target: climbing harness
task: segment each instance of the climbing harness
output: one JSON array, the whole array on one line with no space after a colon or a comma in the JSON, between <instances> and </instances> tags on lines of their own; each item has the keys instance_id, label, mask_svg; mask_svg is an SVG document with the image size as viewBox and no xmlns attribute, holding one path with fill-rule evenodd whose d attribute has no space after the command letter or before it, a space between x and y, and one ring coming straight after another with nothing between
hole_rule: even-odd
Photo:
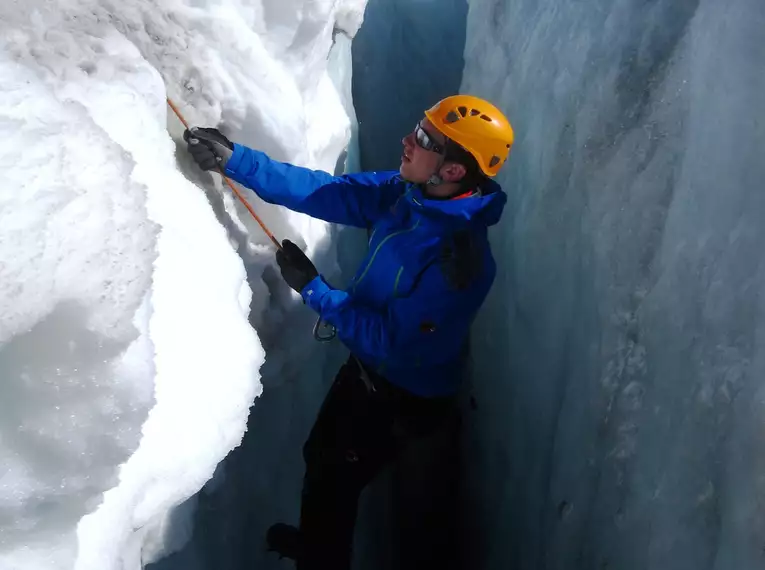
<instances>
[{"instance_id":1,"label":"climbing harness","mask_svg":"<svg viewBox=\"0 0 765 570\"><path fill-rule=\"evenodd\" d=\"M218 165L218 172L235 195L242 203L264 232L278 250L283 250L282 246L244 197L229 178L225 174L222 168ZM319 316L313 329L313 336L316 341L323 342L329 342L336 337L336 327L325 322ZM191 129L189 125L178 108L168 96L166 101L174 113L187 130ZM330 331L326 334L322 334L320 329L327 329Z\"/></svg>"}]
</instances>

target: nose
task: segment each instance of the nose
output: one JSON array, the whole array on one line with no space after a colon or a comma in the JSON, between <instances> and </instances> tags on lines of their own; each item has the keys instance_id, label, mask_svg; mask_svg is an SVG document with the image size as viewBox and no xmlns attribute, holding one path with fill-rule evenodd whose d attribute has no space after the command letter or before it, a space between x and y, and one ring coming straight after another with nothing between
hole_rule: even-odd
<instances>
[{"instance_id":1,"label":"nose","mask_svg":"<svg viewBox=\"0 0 765 570\"><path fill-rule=\"evenodd\" d=\"M405 147L409 147L413 146L413 133L411 132L406 135L406 136L402 138L401 142Z\"/></svg>"}]
</instances>

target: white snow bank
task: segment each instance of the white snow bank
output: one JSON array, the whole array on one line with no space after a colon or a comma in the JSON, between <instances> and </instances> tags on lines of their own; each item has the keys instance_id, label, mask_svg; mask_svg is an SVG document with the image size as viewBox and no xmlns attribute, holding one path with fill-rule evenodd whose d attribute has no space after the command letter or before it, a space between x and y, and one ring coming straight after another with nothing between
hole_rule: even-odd
<instances>
[{"instance_id":1,"label":"white snow bank","mask_svg":"<svg viewBox=\"0 0 765 570\"><path fill-rule=\"evenodd\" d=\"M261 391L257 371L265 355L247 321L252 296L236 246L250 264L272 265L272 254L259 230L227 196L216 193L210 176L186 172L208 186L207 195L178 172L168 126L177 141L181 128L165 107L165 88L194 124L221 125L235 140L264 149L278 158L331 171L348 140L350 123L325 67L335 27L354 33L361 20L363 1L175 2L32 1L0 5L0 161L4 178L0 199L0 569L137 568L163 549L168 510L193 494L210 478L217 463L240 441L252 400ZM265 206L251 198L279 237L303 238L311 251L328 233L327 224ZM265 306L268 292L263 283L250 283L255 287L254 320ZM189 167L187 156L178 154L182 166Z\"/></svg>"}]
</instances>

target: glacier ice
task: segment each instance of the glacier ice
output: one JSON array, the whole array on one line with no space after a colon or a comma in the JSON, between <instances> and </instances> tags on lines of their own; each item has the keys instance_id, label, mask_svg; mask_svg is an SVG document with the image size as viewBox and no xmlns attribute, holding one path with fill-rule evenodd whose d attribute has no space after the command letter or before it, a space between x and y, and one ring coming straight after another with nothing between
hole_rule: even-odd
<instances>
[{"instance_id":1,"label":"glacier ice","mask_svg":"<svg viewBox=\"0 0 765 570\"><path fill-rule=\"evenodd\" d=\"M477 568L753 569L763 567L765 422L763 273L765 149L765 4L758 0L585 2L474 0L470 2L462 90L495 100L507 113L516 128L517 141L501 180L510 197L504 226L492 236L500 274L473 332L471 388L478 410L466 413L467 498L476 509L466 536Z\"/></svg>"},{"instance_id":2,"label":"glacier ice","mask_svg":"<svg viewBox=\"0 0 765 570\"><path fill-rule=\"evenodd\" d=\"M762 262L765 152L765 7L760 0L562 3L555 1L470 0L465 37L463 1L372 2L354 51L354 85L362 149L344 148L355 129L349 90L349 40L361 23L365 0L165 0L155 3L107 0L27 1L0 5L0 160L5 178L0 203L0 568L137 568L171 549L180 551L156 565L159 570L273 566L254 544L271 521L296 519L301 467L300 446L342 350L311 343L312 316L278 280L267 240L215 177L197 172L177 146L181 127L164 106L167 92L195 124L219 126L236 141L263 149L276 158L327 170L388 167L397 162L400 139L431 101L456 89L465 52L461 90L490 98L508 113L518 139L501 181L511 196L505 224L491 235L500 274L473 333L470 405L465 412L465 538L472 568L751 568L762 567L764 434ZM345 273L362 242L351 233L263 203L249 195L278 236L300 240L331 280Z\"/></svg>"},{"instance_id":3,"label":"glacier ice","mask_svg":"<svg viewBox=\"0 0 765 570\"><path fill-rule=\"evenodd\" d=\"M182 532L172 529L173 508L202 488L224 456L241 441L252 400L262 391L258 371L268 347L287 345L277 325L286 323L296 299L274 282L272 256L259 229L214 179L193 170L183 153L174 156L182 127L164 105L168 93L194 124L220 125L232 138L298 164L333 170L348 141L351 123L325 63L336 33L354 34L363 15L363 0L307 2L169 1L159 3L74 0L58 3L35 0L0 6L0 156L5 182L0 198L0 373L4 379L0 409L0 565L3 569L138 568L172 546ZM319 252L329 274L338 271L329 225L264 205L251 198L279 237L301 238L311 252ZM322 357L306 326L295 337L306 358L316 354L317 367L302 373L320 389ZM290 383L290 353L270 361L269 374L283 383ZM249 321L271 337L258 339Z\"/></svg>"},{"instance_id":4,"label":"glacier ice","mask_svg":"<svg viewBox=\"0 0 765 570\"><path fill-rule=\"evenodd\" d=\"M762 568L763 500L763 306L760 294L765 278L761 261L765 199L762 193L765 117L765 5L755 0L563 3L558 1L470 0L461 91L483 96L503 107L516 128L517 142L500 180L511 198L504 222L491 236L499 271L497 282L473 329L471 378L465 394L463 530L470 568ZM367 79L354 92L361 127L362 157L366 140L378 156L397 157L399 135L379 136L377 109L386 108L385 124L407 126L418 111L388 101L415 101L422 91L412 88L408 79L438 81L449 63L430 53L439 77L417 72L423 66L393 65L407 60L421 36L413 28L411 44L400 40L384 48L371 40L353 52ZM414 19L396 4L371 1L365 26L379 30L409 29ZM437 23L447 26L460 18L460 10L445 6ZM380 74L362 66L379 60L390 62ZM381 74L396 86L392 96L377 82ZM408 3L411 12L428 3Z\"/></svg>"},{"instance_id":5,"label":"glacier ice","mask_svg":"<svg viewBox=\"0 0 765 570\"><path fill-rule=\"evenodd\" d=\"M421 118L423 111L439 100L458 91L462 75L467 9L467 0L370 0L367 5L364 22L353 42L353 87L354 103L358 115L362 120L359 136L361 166L366 170L387 170L398 167L401 155L401 140Z\"/></svg>"}]
</instances>

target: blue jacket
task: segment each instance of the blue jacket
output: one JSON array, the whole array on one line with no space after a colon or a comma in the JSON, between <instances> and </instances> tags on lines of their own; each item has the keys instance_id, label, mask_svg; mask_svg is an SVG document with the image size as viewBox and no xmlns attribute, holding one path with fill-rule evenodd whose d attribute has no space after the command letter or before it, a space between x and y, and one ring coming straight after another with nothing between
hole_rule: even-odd
<instances>
[{"instance_id":1,"label":"blue jacket","mask_svg":"<svg viewBox=\"0 0 765 570\"><path fill-rule=\"evenodd\" d=\"M301 294L306 303L326 321L336 327L338 336L356 357L392 383L420 396L431 397L453 394L458 387L461 371L460 357L472 319L484 300L495 277L496 267L487 238L487 227L498 223L506 201L506 195L495 182L487 182L480 194L453 200L431 200L424 198L419 187L403 181L397 172L369 172L335 177L325 173L274 161L262 153L237 144L226 166L226 173L242 184L254 190L262 199L323 220L372 230L367 256L346 290L334 288L320 276L307 285Z\"/></svg>"}]
</instances>

